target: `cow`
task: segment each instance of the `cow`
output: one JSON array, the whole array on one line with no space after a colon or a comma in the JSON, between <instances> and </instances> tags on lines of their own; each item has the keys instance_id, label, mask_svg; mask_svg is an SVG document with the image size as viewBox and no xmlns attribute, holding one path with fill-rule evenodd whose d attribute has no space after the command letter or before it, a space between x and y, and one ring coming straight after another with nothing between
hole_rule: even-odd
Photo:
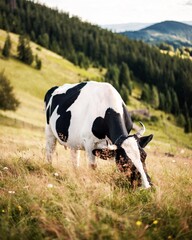
<instances>
[{"instance_id":1,"label":"cow","mask_svg":"<svg viewBox=\"0 0 192 240\"><path fill-rule=\"evenodd\" d=\"M96 157L103 159L115 158L116 163L121 172L126 172L132 183L137 179L140 179L143 187L146 188L151 188L151 181L146 169L145 164L146 153L143 149L152 139L153 135L146 136L142 137L145 131L145 127L141 122L142 128L135 134L129 135L133 127L133 122L124 102L118 92L111 84L103 82L88 81L74 84L65 84L62 86L53 87L47 91L44 97L46 113L46 127L45 131L46 137L46 151L47 159L51 164L52 160L52 155L55 149L56 141L65 146L71 148L74 154L78 150L85 150L89 160L89 165L96 168Z\"/></svg>"}]
</instances>

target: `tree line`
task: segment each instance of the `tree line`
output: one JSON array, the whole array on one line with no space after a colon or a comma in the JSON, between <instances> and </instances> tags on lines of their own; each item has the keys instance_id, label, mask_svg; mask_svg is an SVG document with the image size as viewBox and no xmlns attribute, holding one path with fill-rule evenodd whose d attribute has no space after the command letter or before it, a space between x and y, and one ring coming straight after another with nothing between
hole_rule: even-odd
<instances>
[{"instance_id":1,"label":"tree line","mask_svg":"<svg viewBox=\"0 0 192 240\"><path fill-rule=\"evenodd\" d=\"M10 81L5 74L3 70L1 73L0 71L0 109L5 110L10 110L15 111L18 107L20 103L16 97L15 96L13 91L13 87L11 85ZM33 63L34 58L32 50L30 46L30 43L29 38L25 37L24 35L20 35L19 38L17 49L17 55L16 57L21 61L29 65ZM12 44L10 35L8 33L2 49L2 55L5 59L9 59L12 54L11 55L11 50ZM41 69L41 61L37 55L35 57L35 68L39 70Z\"/></svg>"},{"instance_id":2,"label":"tree line","mask_svg":"<svg viewBox=\"0 0 192 240\"><path fill-rule=\"evenodd\" d=\"M104 67L108 69L107 81L114 82L117 89L125 95L125 99L130 93L131 87L128 80L125 84L125 81L121 82L120 72L122 72L122 65L125 64L128 68L132 81L137 81L149 85L150 89L157 89L159 97L159 108L177 115L177 111L184 115L185 119L192 119L192 62L188 59L182 59L176 56L171 57L167 54L161 54L158 47L150 46L140 41L133 41L124 36L119 35L103 29L98 26L92 25L86 22L82 22L78 17L72 16L67 13L58 11L57 9L51 9L37 3L31 1L21 0L14 0L15 4L12 3L12 0L0 0L0 28L19 34L27 34L31 40L55 52L68 59L77 65L86 68L90 65L98 67ZM177 102L179 110L175 110L167 105L167 99L171 98L172 105ZM166 104L162 103L166 100Z\"/></svg>"},{"instance_id":3,"label":"tree line","mask_svg":"<svg viewBox=\"0 0 192 240\"><path fill-rule=\"evenodd\" d=\"M40 70L42 66L42 62L40 58L39 58L37 54L34 56L30 45L30 41L28 37L20 34L17 49L17 55L16 57L21 61L29 65L31 65L35 60L35 68L39 70ZM6 58L8 59L11 55L11 45L12 47L11 39L9 33L8 33L2 49L2 55Z\"/></svg>"}]
</instances>

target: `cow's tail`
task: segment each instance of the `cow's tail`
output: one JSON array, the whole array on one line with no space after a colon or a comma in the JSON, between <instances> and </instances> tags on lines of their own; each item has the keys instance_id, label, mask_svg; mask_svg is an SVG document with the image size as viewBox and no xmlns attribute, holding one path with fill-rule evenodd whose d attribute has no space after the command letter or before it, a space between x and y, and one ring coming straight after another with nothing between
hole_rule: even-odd
<instances>
[{"instance_id":1,"label":"cow's tail","mask_svg":"<svg viewBox=\"0 0 192 240\"><path fill-rule=\"evenodd\" d=\"M44 98L45 108L46 115L47 121L48 124L49 122L49 114L50 116L49 111L51 110L50 105L50 101L53 93L58 87L59 86L54 86L56 87L53 87L46 92L48 93L46 93Z\"/></svg>"}]
</instances>

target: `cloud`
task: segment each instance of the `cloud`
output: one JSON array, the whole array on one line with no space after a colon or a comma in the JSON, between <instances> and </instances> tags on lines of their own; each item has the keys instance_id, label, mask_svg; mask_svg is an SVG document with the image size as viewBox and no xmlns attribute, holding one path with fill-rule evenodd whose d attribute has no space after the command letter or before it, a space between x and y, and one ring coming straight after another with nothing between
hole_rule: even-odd
<instances>
[{"instance_id":1,"label":"cloud","mask_svg":"<svg viewBox=\"0 0 192 240\"><path fill-rule=\"evenodd\" d=\"M192 6L192 0L188 0L185 5Z\"/></svg>"}]
</instances>

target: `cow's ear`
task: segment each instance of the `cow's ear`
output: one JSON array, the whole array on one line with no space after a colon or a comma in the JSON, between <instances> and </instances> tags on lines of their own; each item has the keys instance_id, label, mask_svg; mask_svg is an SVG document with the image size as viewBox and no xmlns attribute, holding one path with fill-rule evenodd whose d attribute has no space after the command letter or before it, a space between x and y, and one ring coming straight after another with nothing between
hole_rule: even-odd
<instances>
[{"instance_id":1,"label":"cow's ear","mask_svg":"<svg viewBox=\"0 0 192 240\"><path fill-rule=\"evenodd\" d=\"M139 145L143 148L152 140L153 136L152 133L151 135L142 137L138 139Z\"/></svg>"},{"instance_id":2,"label":"cow's ear","mask_svg":"<svg viewBox=\"0 0 192 240\"><path fill-rule=\"evenodd\" d=\"M94 156L95 154L95 156L100 158L104 160L106 160L114 158L116 154L116 150L107 148L102 148L104 149L94 149L92 152Z\"/></svg>"}]
</instances>

